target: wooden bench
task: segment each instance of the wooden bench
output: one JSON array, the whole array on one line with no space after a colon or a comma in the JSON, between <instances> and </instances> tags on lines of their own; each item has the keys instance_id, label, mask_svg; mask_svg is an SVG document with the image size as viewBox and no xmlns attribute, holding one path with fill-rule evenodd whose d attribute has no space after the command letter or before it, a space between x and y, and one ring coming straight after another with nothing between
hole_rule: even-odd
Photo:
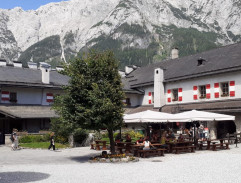
<instances>
[{"instance_id":1,"label":"wooden bench","mask_svg":"<svg viewBox=\"0 0 241 183\"><path fill-rule=\"evenodd\" d=\"M177 154L181 151L189 152L190 149L190 152L195 152L195 146L175 146L177 147L173 147L173 151L174 149L176 154Z\"/></svg>"},{"instance_id":2,"label":"wooden bench","mask_svg":"<svg viewBox=\"0 0 241 183\"><path fill-rule=\"evenodd\" d=\"M100 144L96 144L92 143L91 145L91 149L100 150Z\"/></svg>"},{"instance_id":3,"label":"wooden bench","mask_svg":"<svg viewBox=\"0 0 241 183\"><path fill-rule=\"evenodd\" d=\"M221 143L217 144L210 144L210 149L214 151L218 150L217 149L217 148L222 149L229 149L229 143ZM224 145L225 145L225 146L224 147Z\"/></svg>"},{"instance_id":4,"label":"wooden bench","mask_svg":"<svg viewBox=\"0 0 241 183\"><path fill-rule=\"evenodd\" d=\"M148 150L140 150L136 151L138 152L138 157L141 157L146 158L148 156L156 156L154 155L160 156L164 156L164 153L165 149L152 149Z\"/></svg>"}]
</instances>

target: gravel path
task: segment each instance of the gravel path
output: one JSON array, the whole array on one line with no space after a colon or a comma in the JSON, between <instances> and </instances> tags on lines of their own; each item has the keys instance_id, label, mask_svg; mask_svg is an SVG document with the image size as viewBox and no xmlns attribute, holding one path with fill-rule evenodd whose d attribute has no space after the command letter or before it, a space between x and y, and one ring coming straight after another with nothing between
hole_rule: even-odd
<instances>
[{"instance_id":1,"label":"gravel path","mask_svg":"<svg viewBox=\"0 0 241 183\"><path fill-rule=\"evenodd\" d=\"M89 157L99 153L86 147L82 148L67 149L55 152L46 150L37 150L25 149L17 151L12 151L7 147L0 147L0 182L7 183L30 182L63 183L90 183L99 183L113 182L117 183L121 182L125 183L132 182L173 183L188 183L192 182L197 183L207 183L211 182L224 183L241 183L241 178L240 174L241 168L241 148L235 148L233 144L230 150L224 150L215 152L211 151L196 151L196 153L184 153L179 155L171 154L166 154L165 157L158 157L142 159L136 163L123 163L119 164L99 163L88 163L87 161Z\"/></svg>"}]
</instances>

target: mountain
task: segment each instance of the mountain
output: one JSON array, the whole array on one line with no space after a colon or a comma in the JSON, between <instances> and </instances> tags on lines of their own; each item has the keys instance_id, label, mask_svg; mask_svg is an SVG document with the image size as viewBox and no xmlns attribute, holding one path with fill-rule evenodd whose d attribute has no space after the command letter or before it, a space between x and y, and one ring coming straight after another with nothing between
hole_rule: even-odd
<instances>
[{"instance_id":1,"label":"mountain","mask_svg":"<svg viewBox=\"0 0 241 183\"><path fill-rule=\"evenodd\" d=\"M66 62L78 54L87 51L91 48L101 50L108 49L112 49L121 63L121 68L128 64L144 65L153 62L159 61L169 57L171 48L178 47L180 52L180 56L192 54L214 48L218 46L234 43L241 40L241 4L240 0L147 0L71 0L57 3L51 3L41 7L36 10L24 11L20 8L16 8L8 10L0 9L0 57L8 58L10 60L17 59L25 64L28 61L40 62L45 61L57 66L61 62Z\"/></svg>"}]
</instances>

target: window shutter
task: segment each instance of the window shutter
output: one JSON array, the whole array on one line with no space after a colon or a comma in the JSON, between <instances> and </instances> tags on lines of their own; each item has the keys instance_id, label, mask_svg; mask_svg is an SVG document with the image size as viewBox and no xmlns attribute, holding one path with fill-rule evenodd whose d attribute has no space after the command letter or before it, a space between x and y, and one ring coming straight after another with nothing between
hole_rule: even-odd
<instances>
[{"instance_id":1,"label":"window shutter","mask_svg":"<svg viewBox=\"0 0 241 183\"><path fill-rule=\"evenodd\" d=\"M179 88L178 91L178 101L182 101L182 88Z\"/></svg>"},{"instance_id":2,"label":"window shutter","mask_svg":"<svg viewBox=\"0 0 241 183\"><path fill-rule=\"evenodd\" d=\"M9 91L2 91L1 96L1 100L4 101L9 101L10 93Z\"/></svg>"},{"instance_id":3,"label":"window shutter","mask_svg":"<svg viewBox=\"0 0 241 183\"><path fill-rule=\"evenodd\" d=\"M169 88L168 92L167 97L169 104L171 101L171 90Z\"/></svg>"},{"instance_id":4,"label":"window shutter","mask_svg":"<svg viewBox=\"0 0 241 183\"><path fill-rule=\"evenodd\" d=\"M152 93L150 91L148 94L149 104L152 104Z\"/></svg>"},{"instance_id":5,"label":"window shutter","mask_svg":"<svg viewBox=\"0 0 241 183\"><path fill-rule=\"evenodd\" d=\"M197 86L193 86L193 99L196 100L198 99L197 94Z\"/></svg>"},{"instance_id":6,"label":"window shutter","mask_svg":"<svg viewBox=\"0 0 241 183\"><path fill-rule=\"evenodd\" d=\"M230 93L230 97L235 97L235 81L230 81L229 86Z\"/></svg>"},{"instance_id":7,"label":"window shutter","mask_svg":"<svg viewBox=\"0 0 241 183\"><path fill-rule=\"evenodd\" d=\"M206 98L209 99L211 98L210 85L211 84L207 84L206 87Z\"/></svg>"},{"instance_id":8,"label":"window shutter","mask_svg":"<svg viewBox=\"0 0 241 183\"><path fill-rule=\"evenodd\" d=\"M53 94L51 93L47 93L46 96L46 102L51 103L53 102Z\"/></svg>"},{"instance_id":9,"label":"window shutter","mask_svg":"<svg viewBox=\"0 0 241 183\"><path fill-rule=\"evenodd\" d=\"M214 92L215 98L219 98L219 83L214 83Z\"/></svg>"}]
</instances>

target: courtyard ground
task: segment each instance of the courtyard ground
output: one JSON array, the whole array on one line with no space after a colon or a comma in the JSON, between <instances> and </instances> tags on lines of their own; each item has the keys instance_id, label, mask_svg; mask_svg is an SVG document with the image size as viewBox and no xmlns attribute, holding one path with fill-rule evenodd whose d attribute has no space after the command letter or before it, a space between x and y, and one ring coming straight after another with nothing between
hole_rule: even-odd
<instances>
[{"instance_id":1,"label":"courtyard ground","mask_svg":"<svg viewBox=\"0 0 241 183\"><path fill-rule=\"evenodd\" d=\"M134 163L118 163L114 164L108 163L89 163L88 161L89 157L100 154L100 153L87 147L59 150L55 151L43 150L24 149L16 151L11 151L10 147L0 146L0 183L19 183L32 182L55 183L113 183L111 182L120 183L133 183L137 182L146 183L181 183L210 183L241 183L240 171L241 173L241 144L237 144L240 148L235 148L235 145L230 145L231 149L213 152L214 151L196 151L196 153L184 153L179 155L171 154L166 154L165 157L158 157L142 159L138 162Z\"/></svg>"}]
</instances>

